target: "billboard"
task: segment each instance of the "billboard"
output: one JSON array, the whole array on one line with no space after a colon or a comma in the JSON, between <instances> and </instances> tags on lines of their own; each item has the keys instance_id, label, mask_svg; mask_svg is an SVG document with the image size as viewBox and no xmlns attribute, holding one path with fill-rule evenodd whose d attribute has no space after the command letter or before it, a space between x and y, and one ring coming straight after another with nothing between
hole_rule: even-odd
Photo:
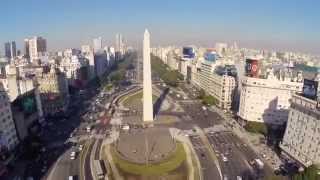
<instances>
[{"instance_id":1,"label":"billboard","mask_svg":"<svg viewBox=\"0 0 320 180\"><path fill-rule=\"evenodd\" d=\"M38 112L37 111L37 108L35 96L34 91L31 91L23 95L18 97L13 103L13 107L18 109L21 113L22 111L24 115L26 117L28 117L34 113Z\"/></svg>"},{"instance_id":2,"label":"billboard","mask_svg":"<svg viewBox=\"0 0 320 180\"><path fill-rule=\"evenodd\" d=\"M311 99L315 100L317 99L318 83L317 81L312 80L304 79L303 92L303 96Z\"/></svg>"},{"instance_id":3,"label":"billboard","mask_svg":"<svg viewBox=\"0 0 320 180\"><path fill-rule=\"evenodd\" d=\"M217 57L217 53L216 52L211 50L206 50L208 51L204 53L204 59L208 61L212 62L216 61Z\"/></svg>"},{"instance_id":4,"label":"billboard","mask_svg":"<svg viewBox=\"0 0 320 180\"><path fill-rule=\"evenodd\" d=\"M183 47L183 52L182 52L183 54L183 58L194 58L195 56L195 52L194 48L190 47Z\"/></svg>"},{"instance_id":5,"label":"billboard","mask_svg":"<svg viewBox=\"0 0 320 180\"><path fill-rule=\"evenodd\" d=\"M251 59L246 59L245 72L246 70L246 76L253 77L258 77L259 68L258 61L259 60Z\"/></svg>"}]
</instances>

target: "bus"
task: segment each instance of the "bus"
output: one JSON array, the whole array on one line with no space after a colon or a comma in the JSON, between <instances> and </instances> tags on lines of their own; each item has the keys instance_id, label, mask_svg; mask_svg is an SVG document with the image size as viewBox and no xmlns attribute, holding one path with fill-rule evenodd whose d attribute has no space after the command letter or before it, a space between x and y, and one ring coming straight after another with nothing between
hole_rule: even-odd
<instances>
[{"instance_id":1,"label":"bus","mask_svg":"<svg viewBox=\"0 0 320 180\"><path fill-rule=\"evenodd\" d=\"M105 175L104 168L103 168L100 160L94 160L94 165L96 173L97 176L99 180L103 180L105 177Z\"/></svg>"}]
</instances>

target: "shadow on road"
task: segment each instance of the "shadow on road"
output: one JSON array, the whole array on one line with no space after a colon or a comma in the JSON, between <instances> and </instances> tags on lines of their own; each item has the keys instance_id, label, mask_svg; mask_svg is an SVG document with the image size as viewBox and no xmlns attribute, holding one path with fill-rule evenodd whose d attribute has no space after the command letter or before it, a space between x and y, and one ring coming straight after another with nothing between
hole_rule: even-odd
<instances>
[{"instance_id":1,"label":"shadow on road","mask_svg":"<svg viewBox=\"0 0 320 180\"><path fill-rule=\"evenodd\" d=\"M156 101L153 106L154 111L153 114L154 119L155 117L159 112L161 108L161 106L163 102L169 91L169 88L166 88L160 96Z\"/></svg>"}]
</instances>

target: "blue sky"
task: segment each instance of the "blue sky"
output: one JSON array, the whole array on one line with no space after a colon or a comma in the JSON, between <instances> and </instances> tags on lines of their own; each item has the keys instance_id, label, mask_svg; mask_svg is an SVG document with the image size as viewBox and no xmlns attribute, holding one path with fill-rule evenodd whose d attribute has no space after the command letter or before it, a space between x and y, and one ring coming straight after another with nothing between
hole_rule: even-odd
<instances>
[{"instance_id":1,"label":"blue sky","mask_svg":"<svg viewBox=\"0 0 320 180\"><path fill-rule=\"evenodd\" d=\"M16 40L20 49L24 38L37 35L47 38L49 51L71 47L78 47L82 44L91 44L91 39L97 36L102 36L106 45L113 44L116 32L121 32L130 44L139 45L143 34L144 28L148 28L151 34L151 45L165 45L174 44L178 45L191 44L207 46L213 46L215 42L230 42L237 41L239 46L266 49L301 51L320 54L320 6L320 2L308 0L205 0L1 0L0 11L0 41L2 45L5 41Z\"/></svg>"}]
</instances>

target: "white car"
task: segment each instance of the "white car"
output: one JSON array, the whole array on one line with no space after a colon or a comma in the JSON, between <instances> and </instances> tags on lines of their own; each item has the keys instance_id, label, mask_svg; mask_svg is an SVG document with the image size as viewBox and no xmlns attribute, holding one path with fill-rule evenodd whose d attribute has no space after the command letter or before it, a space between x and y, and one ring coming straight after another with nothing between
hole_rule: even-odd
<instances>
[{"instance_id":1,"label":"white car","mask_svg":"<svg viewBox=\"0 0 320 180\"><path fill-rule=\"evenodd\" d=\"M126 131L130 129L130 126L128 125L124 125L123 127L122 125L122 130L126 130Z\"/></svg>"},{"instance_id":2,"label":"white car","mask_svg":"<svg viewBox=\"0 0 320 180\"><path fill-rule=\"evenodd\" d=\"M224 162L228 162L228 158L224 156L222 156L222 158Z\"/></svg>"},{"instance_id":3,"label":"white car","mask_svg":"<svg viewBox=\"0 0 320 180\"><path fill-rule=\"evenodd\" d=\"M74 151L72 151L70 155L70 159L73 160L76 158L76 152Z\"/></svg>"},{"instance_id":4,"label":"white car","mask_svg":"<svg viewBox=\"0 0 320 180\"><path fill-rule=\"evenodd\" d=\"M78 151L82 151L83 147L82 143L81 146L80 144L78 149L80 150Z\"/></svg>"}]
</instances>

